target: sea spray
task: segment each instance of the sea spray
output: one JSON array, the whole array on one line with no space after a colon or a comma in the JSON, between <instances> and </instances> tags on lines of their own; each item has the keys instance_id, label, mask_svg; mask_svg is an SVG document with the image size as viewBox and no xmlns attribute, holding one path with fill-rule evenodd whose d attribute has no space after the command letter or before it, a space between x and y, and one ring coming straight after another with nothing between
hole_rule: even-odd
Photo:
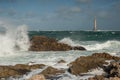
<instances>
[{"instance_id":1,"label":"sea spray","mask_svg":"<svg viewBox=\"0 0 120 80\"><path fill-rule=\"evenodd\" d=\"M25 25L21 25L23 26L19 26L15 32L15 45L19 47L19 50L26 51L28 50L29 46L30 46L29 39L27 32L27 26Z\"/></svg>"},{"instance_id":2,"label":"sea spray","mask_svg":"<svg viewBox=\"0 0 120 80\"><path fill-rule=\"evenodd\" d=\"M87 50L93 51L94 50L110 49L113 50L120 48L120 41L113 40L111 41L112 40L101 43L97 43L89 45L87 45L83 46L87 48Z\"/></svg>"},{"instance_id":3,"label":"sea spray","mask_svg":"<svg viewBox=\"0 0 120 80\"><path fill-rule=\"evenodd\" d=\"M10 27L6 27L2 26L4 27L6 31L3 32L5 33L0 33L0 55L6 55L13 54L17 51L24 51L28 50L30 44L29 43L29 39L27 33L27 26L26 25L22 25L22 26L17 27L13 29Z\"/></svg>"},{"instance_id":4,"label":"sea spray","mask_svg":"<svg viewBox=\"0 0 120 80\"><path fill-rule=\"evenodd\" d=\"M120 41L116 40L109 40L104 42L92 41L82 41L74 40L69 37L66 37L58 41L61 43L67 44L71 46L82 46L86 48L88 52L89 51L102 50L106 50L104 49L109 50L109 48L112 52L113 51L117 52L115 51L119 52L119 50L118 50L120 47Z\"/></svg>"},{"instance_id":5,"label":"sea spray","mask_svg":"<svg viewBox=\"0 0 120 80\"><path fill-rule=\"evenodd\" d=\"M67 44L71 46L78 46L80 45L71 39L72 38L67 37L65 38L64 38L58 41L61 43Z\"/></svg>"}]
</instances>

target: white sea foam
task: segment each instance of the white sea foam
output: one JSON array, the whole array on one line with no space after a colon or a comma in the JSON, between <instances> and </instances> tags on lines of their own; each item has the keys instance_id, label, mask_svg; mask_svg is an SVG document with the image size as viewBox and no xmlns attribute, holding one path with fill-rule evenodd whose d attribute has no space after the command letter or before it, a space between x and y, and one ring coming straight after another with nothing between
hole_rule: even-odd
<instances>
[{"instance_id":1,"label":"white sea foam","mask_svg":"<svg viewBox=\"0 0 120 80\"><path fill-rule=\"evenodd\" d=\"M72 38L66 37L68 38L64 38L58 42L63 43L70 45L71 46L76 46L80 45L71 39Z\"/></svg>"},{"instance_id":2,"label":"white sea foam","mask_svg":"<svg viewBox=\"0 0 120 80\"><path fill-rule=\"evenodd\" d=\"M23 26L20 26L16 28L13 29L9 27L6 27L2 26L4 27L6 31L3 32L5 33L0 33L0 57L1 55L5 55L8 54L6 55L13 54L14 54L16 50L17 51L22 51L20 50L24 51L28 50L29 46L29 39L27 33L27 26L25 25L21 25Z\"/></svg>"},{"instance_id":3,"label":"white sea foam","mask_svg":"<svg viewBox=\"0 0 120 80\"><path fill-rule=\"evenodd\" d=\"M120 46L120 41L107 41L103 43L99 43L88 45L85 46L85 48L88 48L86 49L91 51L94 50L100 50L109 48L114 49L115 48L119 48Z\"/></svg>"},{"instance_id":4,"label":"white sea foam","mask_svg":"<svg viewBox=\"0 0 120 80\"><path fill-rule=\"evenodd\" d=\"M14 51L18 51L17 54L17 55L9 57L0 57L0 64L6 65L19 64L24 64L29 62L32 61L36 63L41 64L41 63L45 64L49 66L52 66L56 68L62 68L66 69L68 68L67 64L68 64L76 59L77 57L82 56L88 55L93 53L95 51L93 50L102 51L105 49L112 50L110 49L114 50L118 49L118 55L119 53L120 45L120 41L108 41L99 43L96 41L77 41L73 40L70 38L64 38L58 42L69 44L67 45L76 46L81 46L85 47L88 51L83 52L81 51L59 51L61 52L57 51L39 52L32 52L26 51L29 47L29 41L26 28L25 27L27 26L23 25L23 26L19 26L19 27L14 29L14 30L6 28L5 30L6 30L4 34L1 33L0 36L0 55L14 53L12 54L17 53ZM85 74L93 74L91 75L81 76L77 76L73 75L66 71L66 73L61 75L62 77L59 79L57 80L79 80L81 79L86 80L88 77L93 76L96 74L102 73L102 70L96 70L96 69L89 72ZM13 80L23 80L27 79L33 75L38 73L41 72L41 68L38 72L38 70L30 72L28 75L25 75L19 79L10 79ZM66 61L66 63L59 64L56 62L62 59ZM27 52L24 52L25 51Z\"/></svg>"},{"instance_id":5,"label":"white sea foam","mask_svg":"<svg viewBox=\"0 0 120 80\"><path fill-rule=\"evenodd\" d=\"M59 41L60 43L64 43L69 45L72 46L83 46L84 47L89 51L100 50L107 49L111 50L109 49L114 50L118 50L118 52L120 51L118 49L120 48L120 41L113 40L111 41L102 42L100 43L101 42L91 41L83 41L85 42L79 41L75 41L68 37L66 38L64 38Z\"/></svg>"},{"instance_id":6,"label":"white sea foam","mask_svg":"<svg viewBox=\"0 0 120 80\"><path fill-rule=\"evenodd\" d=\"M95 68L97 69L88 70L90 71L86 73L95 75L97 74L98 75L103 75L101 74L105 73L103 69L101 68Z\"/></svg>"}]
</instances>

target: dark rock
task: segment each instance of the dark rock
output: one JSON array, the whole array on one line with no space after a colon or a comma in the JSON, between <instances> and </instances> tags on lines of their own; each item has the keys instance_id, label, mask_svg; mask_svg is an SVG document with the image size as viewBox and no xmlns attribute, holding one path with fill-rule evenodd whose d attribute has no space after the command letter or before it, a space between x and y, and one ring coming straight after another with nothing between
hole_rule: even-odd
<instances>
[{"instance_id":1,"label":"dark rock","mask_svg":"<svg viewBox=\"0 0 120 80\"><path fill-rule=\"evenodd\" d=\"M14 66L0 66L0 78L6 78L11 76L14 77L19 77L21 75L26 74L26 73L31 71L33 69L38 69L43 67L44 66L46 65L40 64L29 65L23 64L17 64Z\"/></svg>"},{"instance_id":2,"label":"dark rock","mask_svg":"<svg viewBox=\"0 0 120 80\"><path fill-rule=\"evenodd\" d=\"M109 80L120 80L120 77L110 77Z\"/></svg>"},{"instance_id":3,"label":"dark rock","mask_svg":"<svg viewBox=\"0 0 120 80\"><path fill-rule=\"evenodd\" d=\"M43 74L46 78L57 75L65 72L63 71L65 70L59 70L50 66L48 67L39 74Z\"/></svg>"},{"instance_id":4,"label":"dark rock","mask_svg":"<svg viewBox=\"0 0 120 80\"><path fill-rule=\"evenodd\" d=\"M104 69L107 74L107 77L120 77L120 63L118 62L111 62L109 66L108 66Z\"/></svg>"},{"instance_id":5,"label":"dark rock","mask_svg":"<svg viewBox=\"0 0 120 80\"><path fill-rule=\"evenodd\" d=\"M92 56L94 59L95 57L100 59L100 58L105 60L103 61L108 60L115 60L111 62L109 62L111 63L107 66L102 67L105 72L105 74L99 75L95 75L97 76L87 79L90 80L120 80L120 61L119 63L120 58L115 56L112 56L107 53L94 53Z\"/></svg>"},{"instance_id":6,"label":"dark rock","mask_svg":"<svg viewBox=\"0 0 120 80\"><path fill-rule=\"evenodd\" d=\"M120 80L120 77L113 77L107 78L102 75L96 75L95 77L91 77L87 79L90 80Z\"/></svg>"},{"instance_id":7,"label":"dark rock","mask_svg":"<svg viewBox=\"0 0 120 80\"><path fill-rule=\"evenodd\" d=\"M48 38L44 36L33 36L30 41L31 43L31 45L29 49L31 51L65 51L74 49L77 50L85 50L85 48L81 47L74 47L74 48L66 44L62 43L58 43L57 40L56 40L52 38Z\"/></svg>"},{"instance_id":8,"label":"dark rock","mask_svg":"<svg viewBox=\"0 0 120 80\"><path fill-rule=\"evenodd\" d=\"M54 39L45 37L46 36L33 36L31 39L31 46L29 50L34 51L64 51L72 49L71 48L71 47L66 44L56 43L58 42Z\"/></svg>"},{"instance_id":9,"label":"dark rock","mask_svg":"<svg viewBox=\"0 0 120 80\"><path fill-rule=\"evenodd\" d=\"M86 50L84 47L80 46L77 46L73 47L73 50L84 50L82 51Z\"/></svg>"},{"instance_id":10,"label":"dark rock","mask_svg":"<svg viewBox=\"0 0 120 80\"><path fill-rule=\"evenodd\" d=\"M112 56L106 53L94 53L93 55L84 57L85 56L82 56L78 58L74 61L67 65L69 65L70 66L68 70L71 74L78 75L82 74L80 73L85 73L89 71L87 70L89 70L100 67L103 68L104 67L103 64L106 64L105 60L111 60L111 59L115 60L119 60L120 58L118 57Z\"/></svg>"},{"instance_id":11,"label":"dark rock","mask_svg":"<svg viewBox=\"0 0 120 80\"><path fill-rule=\"evenodd\" d=\"M58 61L58 63L65 63L67 62L63 60L59 60L61 61Z\"/></svg>"},{"instance_id":12,"label":"dark rock","mask_svg":"<svg viewBox=\"0 0 120 80\"><path fill-rule=\"evenodd\" d=\"M41 68L45 67L45 65L43 64L36 64L32 65L20 64L16 64L14 67L13 65L14 69L24 69L29 70Z\"/></svg>"},{"instance_id":13,"label":"dark rock","mask_svg":"<svg viewBox=\"0 0 120 80\"><path fill-rule=\"evenodd\" d=\"M105 64L105 60L101 58L91 57L93 56L83 57L83 56L76 59L76 60L69 64L70 65L71 65L68 71L72 74L77 75L81 75L79 74L84 73L89 72L87 71L95 68L102 67L103 64Z\"/></svg>"},{"instance_id":14,"label":"dark rock","mask_svg":"<svg viewBox=\"0 0 120 80\"><path fill-rule=\"evenodd\" d=\"M95 53L91 55L94 57L103 58L107 60L113 60L117 61L120 60L120 57L112 56L110 54L106 53Z\"/></svg>"},{"instance_id":15,"label":"dark rock","mask_svg":"<svg viewBox=\"0 0 120 80\"><path fill-rule=\"evenodd\" d=\"M87 80L105 80L104 76L102 75L96 75L95 77L91 77Z\"/></svg>"},{"instance_id":16,"label":"dark rock","mask_svg":"<svg viewBox=\"0 0 120 80\"><path fill-rule=\"evenodd\" d=\"M0 78L4 78L12 76L16 76L16 77L23 74L30 71L27 70L22 70L20 71L15 69L10 66L11 67L7 66L0 66Z\"/></svg>"}]
</instances>

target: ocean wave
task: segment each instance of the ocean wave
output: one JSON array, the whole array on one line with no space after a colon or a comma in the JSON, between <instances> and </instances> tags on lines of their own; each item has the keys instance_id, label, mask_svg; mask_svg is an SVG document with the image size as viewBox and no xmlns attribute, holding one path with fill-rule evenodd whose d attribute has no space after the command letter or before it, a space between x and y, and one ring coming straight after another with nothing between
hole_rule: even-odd
<instances>
[{"instance_id":1,"label":"ocean wave","mask_svg":"<svg viewBox=\"0 0 120 80\"><path fill-rule=\"evenodd\" d=\"M71 46L79 46L80 44L74 41L70 38L69 37L65 37L67 38L64 38L58 41L61 43L67 44Z\"/></svg>"},{"instance_id":2,"label":"ocean wave","mask_svg":"<svg viewBox=\"0 0 120 80\"><path fill-rule=\"evenodd\" d=\"M28 38L26 25L21 25L23 26L20 26L16 28L13 29L9 27L10 28L6 28L5 26L6 30L4 34L0 33L0 43L1 41L0 46L0 56L3 55L14 54L16 50L17 51L27 51L29 47L29 38Z\"/></svg>"},{"instance_id":3,"label":"ocean wave","mask_svg":"<svg viewBox=\"0 0 120 80\"><path fill-rule=\"evenodd\" d=\"M93 44L84 46L86 48L88 49L86 50L92 50L90 51L95 50L100 50L108 48L110 49L111 48L115 49L113 48L119 48L120 46L120 41L116 41L112 40L114 41L105 41L107 42Z\"/></svg>"},{"instance_id":4,"label":"ocean wave","mask_svg":"<svg viewBox=\"0 0 120 80\"><path fill-rule=\"evenodd\" d=\"M118 48L119 50L120 46L120 41L115 40L111 40L104 42L90 41L82 41L72 40L71 38L67 37L65 38L64 38L58 41L61 43L64 43L69 45L72 46L81 46L85 47L88 51L99 50L105 49L110 48L108 49L113 48L113 49Z\"/></svg>"}]
</instances>

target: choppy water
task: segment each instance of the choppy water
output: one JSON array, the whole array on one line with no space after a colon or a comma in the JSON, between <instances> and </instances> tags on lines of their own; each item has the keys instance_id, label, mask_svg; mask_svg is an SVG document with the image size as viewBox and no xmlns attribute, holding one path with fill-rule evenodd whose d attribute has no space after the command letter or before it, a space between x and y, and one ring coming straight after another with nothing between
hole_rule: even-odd
<instances>
[{"instance_id":1,"label":"choppy water","mask_svg":"<svg viewBox=\"0 0 120 80\"><path fill-rule=\"evenodd\" d=\"M13 30L8 29L8 30L3 33L2 31L0 34L0 65L13 65L21 63L24 64L28 63L31 61L37 63L41 63L58 68L62 68L66 69L68 68L67 64L74 60L78 57L81 56L85 56L90 55L95 52L107 52L113 55L119 55L120 53L120 31L99 31L95 32L89 31L30 31L28 32L25 28L25 26L21 26ZM79 46L79 45L83 46L88 50L86 51L73 51L75 50L67 51L46 51L36 52L28 51L29 45L29 39L34 35L41 35L57 39L59 42L69 44L67 45L75 46ZM66 73L59 76L62 76L58 79L56 80L74 80L85 79L90 76L76 76L69 74L66 70ZM34 74L38 73L43 70L37 70L32 72L28 75L25 75L19 79L19 80L23 80L28 78ZM64 60L68 63L59 64L56 62L62 59ZM95 70L92 74L97 74L101 72L100 70ZM10 79L13 80L13 79L14 78ZM18 79L14 79L17 80L18 80ZM16 47L17 45L17 49Z\"/></svg>"},{"instance_id":2,"label":"choppy water","mask_svg":"<svg viewBox=\"0 0 120 80\"><path fill-rule=\"evenodd\" d=\"M72 46L82 45L83 46L86 48L88 49L86 50L92 51L96 51L94 50L105 52L120 52L119 47L120 49L120 31L95 31L97 32L89 31L30 31L29 34L30 37L34 35L41 35L57 39L60 42L62 42Z\"/></svg>"}]
</instances>

